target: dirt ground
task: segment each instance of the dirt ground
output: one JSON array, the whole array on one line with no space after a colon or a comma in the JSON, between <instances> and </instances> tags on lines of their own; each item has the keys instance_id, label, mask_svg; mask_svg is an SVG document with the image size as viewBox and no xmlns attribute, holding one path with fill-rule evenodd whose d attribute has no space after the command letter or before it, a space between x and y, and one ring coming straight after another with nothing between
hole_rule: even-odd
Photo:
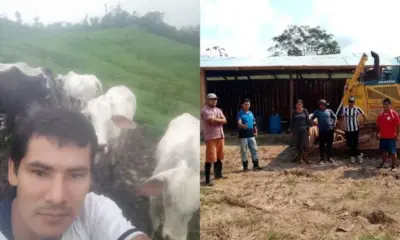
<instances>
[{"instance_id":1,"label":"dirt ground","mask_svg":"<svg viewBox=\"0 0 400 240\"><path fill-rule=\"evenodd\" d=\"M124 214L136 227L150 236L152 231L151 226L151 222L148 214L149 210L149 202L147 197L136 196L136 190L144 181L150 177L155 166L154 151L157 143L157 139L150 139L144 135L144 129L139 127L128 134L128 137L123 150L117 156L117 165L115 170L116 175L113 181L108 181L109 177L109 171L105 164L100 163L97 170L101 171L103 178L101 185L93 184L92 191L105 195L114 200L123 211ZM0 199L4 198L10 189L7 180L7 168L5 163L7 163L7 152L0 152L1 167L0 165ZM199 213L193 217L189 227L189 240L195 239L199 239ZM153 240L162 240L158 233Z\"/></svg>"},{"instance_id":2,"label":"dirt ground","mask_svg":"<svg viewBox=\"0 0 400 240\"><path fill-rule=\"evenodd\" d=\"M201 186L201 239L208 240L251 239L286 240L296 239L305 240L329 240L334 239L347 240L391 240L400 239L400 172L392 172L388 170L379 170L374 167L380 163L379 157L371 153L365 156L363 164L350 164L345 152L335 152L336 164L328 163L322 166L315 164L319 157L314 153L310 158L315 162L309 165L289 163L295 156L295 152L290 142L290 137L283 135L258 136L259 155L260 165L265 168L260 171L250 171L243 174L237 136L228 136L226 142L224 165L224 171L226 179L215 181L215 186L211 187ZM203 162L205 149L203 145L201 149Z\"/></svg>"}]
</instances>

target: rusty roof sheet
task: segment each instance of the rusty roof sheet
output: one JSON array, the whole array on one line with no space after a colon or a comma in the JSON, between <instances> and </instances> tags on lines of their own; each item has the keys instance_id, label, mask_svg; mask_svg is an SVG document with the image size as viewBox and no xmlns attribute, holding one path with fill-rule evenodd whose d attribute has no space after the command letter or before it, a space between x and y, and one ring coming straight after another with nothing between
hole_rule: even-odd
<instances>
[{"instance_id":1,"label":"rusty roof sheet","mask_svg":"<svg viewBox=\"0 0 400 240\"><path fill-rule=\"evenodd\" d=\"M257 58L239 58L233 57L223 58L203 56L200 57L200 68L215 68L222 67L220 68L239 67L241 68L246 67L319 67L346 67L357 66L363 53L354 53L352 54L319 55L313 56L283 56L277 57ZM396 58L380 55L380 65L385 66L391 66L400 65ZM367 53L368 57L367 66L372 66L374 59Z\"/></svg>"}]
</instances>

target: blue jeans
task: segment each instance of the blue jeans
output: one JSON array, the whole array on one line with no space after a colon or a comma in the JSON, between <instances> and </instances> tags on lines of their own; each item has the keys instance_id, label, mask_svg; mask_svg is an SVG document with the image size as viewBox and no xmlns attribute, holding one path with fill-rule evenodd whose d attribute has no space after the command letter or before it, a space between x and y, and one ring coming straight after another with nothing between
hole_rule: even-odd
<instances>
[{"instance_id":1,"label":"blue jeans","mask_svg":"<svg viewBox=\"0 0 400 240\"><path fill-rule=\"evenodd\" d=\"M258 161L257 150L257 144L254 136L250 138L242 138L241 137L240 142L241 162L247 162L247 149L249 149L251 154L252 160L253 162L257 162Z\"/></svg>"}]
</instances>

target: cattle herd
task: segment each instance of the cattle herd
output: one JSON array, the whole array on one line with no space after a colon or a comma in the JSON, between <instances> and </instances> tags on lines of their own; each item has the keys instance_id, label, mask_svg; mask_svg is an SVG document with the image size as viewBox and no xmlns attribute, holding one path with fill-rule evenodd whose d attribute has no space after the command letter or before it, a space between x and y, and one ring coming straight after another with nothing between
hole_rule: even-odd
<instances>
[{"instance_id":1,"label":"cattle herd","mask_svg":"<svg viewBox=\"0 0 400 240\"><path fill-rule=\"evenodd\" d=\"M34 68L24 63L14 63L12 64L0 64L0 123L1 141L7 142L10 137L16 122L23 121L28 116L43 108L66 108L79 111L90 120L97 134L99 148L95 160L95 165L102 161L106 161L110 172L110 177L114 178L113 170L118 161L115 157L115 153L122 150L121 147L126 139L127 133L135 129L137 125L133 120L136 112L136 98L133 92L127 87L122 85L112 87L104 93L101 81L95 75L87 74L79 74L71 71L64 75L58 75L54 78L51 69ZM156 166L151 177L144 183L139 192L143 195L149 197L150 203L149 213L155 233L162 225L162 235L170 239L183 240L187 238L188 232L188 224L194 213L200 208L200 151L200 121L186 112L171 121L155 152ZM97 181L105 178L98 171L93 178Z\"/></svg>"}]
</instances>

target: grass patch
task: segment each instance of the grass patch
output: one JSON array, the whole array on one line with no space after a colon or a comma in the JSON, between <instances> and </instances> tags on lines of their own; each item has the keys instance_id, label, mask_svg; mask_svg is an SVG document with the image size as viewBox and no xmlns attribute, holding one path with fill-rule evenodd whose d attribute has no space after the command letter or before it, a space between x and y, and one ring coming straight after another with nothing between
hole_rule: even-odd
<instances>
[{"instance_id":1,"label":"grass patch","mask_svg":"<svg viewBox=\"0 0 400 240\"><path fill-rule=\"evenodd\" d=\"M51 68L55 74L65 74L71 70L81 73L95 74L102 82L105 89L117 85L127 85L135 94L137 98L137 111L135 120L149 130L152 135L157 136L162 134L170 120L184 112L188 112L199 118L200 103L199 92L199 48L194 47L173 41L166 38L151 34L146 31L134 27L122 29L113 29L82 32L67 32L35 31L31 29L22 27L14 27L2 28L0 23L0 63L24 62L34 67L38 66Z\"/></svg>"}]
</instances>

